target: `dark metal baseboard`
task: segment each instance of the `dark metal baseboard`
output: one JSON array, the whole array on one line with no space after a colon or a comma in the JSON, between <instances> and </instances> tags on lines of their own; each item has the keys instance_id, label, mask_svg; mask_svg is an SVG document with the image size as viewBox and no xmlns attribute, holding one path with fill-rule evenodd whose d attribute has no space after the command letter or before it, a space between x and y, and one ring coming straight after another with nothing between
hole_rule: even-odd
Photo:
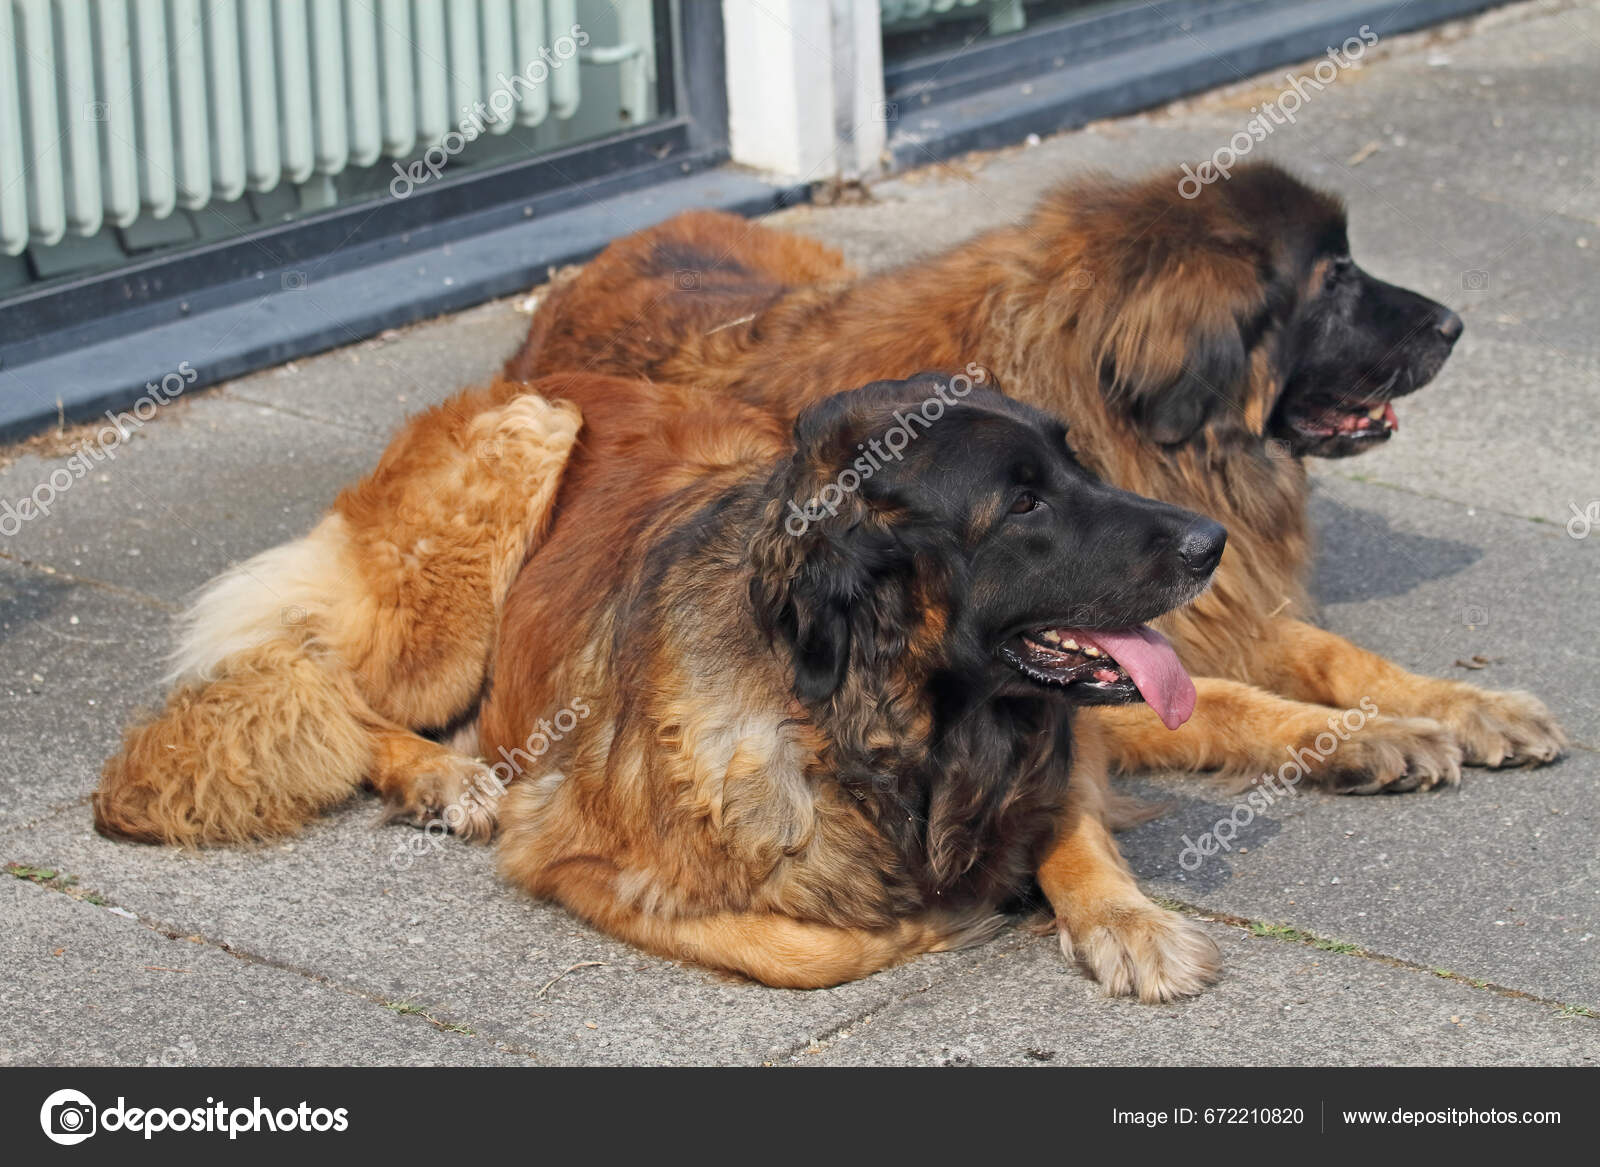
<instances>
[{"instance_id":1,"label":"dark metal baseboard","mask_svg":"<svg viewBox=\"0 0 1600 1167\"><path fill-rule=\"evenodd\" d=\"M31 344L33 360L0 363L0 441L13 439L54 425L60 415L70 424L131 406L154 384L184 367L184 392L291 359L353 342L387 329L463 308L543 282L550 267L586 260L614 239L691 208L711 207L748 215L764 213L807 197L805 187L772 185L736 169L720 167L673 179L646 173L613 180L609 198L603 184L566 209L478 232L452 233L448 240L318 278L313 264L298 265L305 270L264 272L247 297L217 291L211 309L205 292L194 297L188 313L89 343Z\"/></svg>"},{"instance_id":2,"label":"dark metal baseboard","mask_svg":"<svg viewBox=\"0 0 1600 1167\"><path fill-rule=\"evenodd\" d=\"M969 151L1009 146L1032 134L1044 135L1071 129L1097 119L1129 114L1319 55L1368 26L1381 39L1502 5L1508 0L1319 0L1274 6L1240 4L1237 20L1206 24L1201 34L1172 27L1162 39L1146 28L1137 45L1085 58L1065 46L1088 35L1103 35L1109 48L1116 40L1087 19L1081 28L1061 28L1023 35L1013 53L1039 56L1052 37L1063 38L1063 50L1052 57L1061 67L974 92L969 70L961 68L959 51L950 53L950 68L930 61L931 68L899 67L906 94L890 94L897 115L888 145L894 168L911 168ZM1029 37L1038 38L1031 48L1020 42Z\"/></svg>"}]
</instances>

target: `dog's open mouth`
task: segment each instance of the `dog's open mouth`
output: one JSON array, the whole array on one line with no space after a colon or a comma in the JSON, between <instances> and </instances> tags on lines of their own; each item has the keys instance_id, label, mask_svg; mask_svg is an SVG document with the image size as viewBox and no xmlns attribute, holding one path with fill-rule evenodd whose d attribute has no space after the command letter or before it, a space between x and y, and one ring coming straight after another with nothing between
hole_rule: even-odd
<instances>
[{"instance_id":1,"label":"dog's open mouth","mask_svg":"<svg viewBox=\"0 0 1600 1167\"><path fill-rule=\"evenodd\" d=\"M1118 704L1144 699L1170 729L1175 729L1192 715L1196 698L1194 686L1168 641L1149 627L1137 625L1116 630L1049 627L1029 631L1005 643L1002 651L1014 667L1038 683L1070 687L1074 697L1086 704Z\"/></svg>"},{"instance_id":2,"label":"dog's open mouth","mask_svg":"<svg viewBox=\"0 0 1600 1167\"><path fill-rule=\"evenodd\" d=\"M1392 403L1385 401L1372 404L1353 407L1346 403L1325 403L1288 419L1293 428L1308 439L1318 440L1341 438L1356 441L1384 441L1398 431L1398 421Z\"/></svg>"},{"instance_id":3,"label":"dog's open mouth","mask_svg":"<svg viewBox=\"0 0 1600 1167\"><path fill-rule=\"evenodd\" d=\"M1394 399L1412 392L1426 382L1426 378L1418 378L1414 370L1396 367L1379 384L1374 373L1364 376L1358 384L1343 392L1289 393L1280 407L1281 424L1286 427L1301 450L1332 455L1351 454L1381 443L1398 432L1398 420L1392 403Z\"/></svg>"}]
</instances>

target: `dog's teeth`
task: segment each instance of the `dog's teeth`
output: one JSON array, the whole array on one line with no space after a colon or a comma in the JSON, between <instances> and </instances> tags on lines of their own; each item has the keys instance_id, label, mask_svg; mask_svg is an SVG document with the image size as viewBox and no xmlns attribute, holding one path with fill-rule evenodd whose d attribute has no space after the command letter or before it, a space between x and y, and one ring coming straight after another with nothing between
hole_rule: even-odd
<instances>
[{"instance_id":1,"label":"dog's teeth","mask_svg":"<svg viewBox=\"0 0 1600 1167\"><path fill-rule=\"evenodd\" d=\"M1045 630L1040 633L1040 639L1050 644L1060 644L1060 635L1053 630Z\"/></svg>"},{"instance_id":2,"label":"dog's teeth","mask_svg":"<svg viewBox=\"0 0 1600 1167\"><path fill-rule=\"evenodd\" d=\"M1386 405L1381 404L1374 407L1367 412L1366 416L1374 420L1382 419L1385 415L1386 409Z\"/></svg>"},{"instance_id":3,"label":"dog's teeth","mask_svg":"<svg viewBox=\"0 0 1600 1167\"><path fill-rule=\"evenodd\" d=\"M1085 654L1094 657L1098 657L1102 656L1101 651L1094 647L1090 646L1085 646L1082 650Z\"/></svg>"},{"instance_id":4,"label":"dog's teeth","mask_svg":"<svg viewBox=\"0 0 1600 1167\"><path fill-rule=\"evenodd\" d=\"M1073 639L1069 639L1061 640L1060 644L1062 648L1073 651L1079 651L1079 644Z\"/></svg>"}]
</instances>

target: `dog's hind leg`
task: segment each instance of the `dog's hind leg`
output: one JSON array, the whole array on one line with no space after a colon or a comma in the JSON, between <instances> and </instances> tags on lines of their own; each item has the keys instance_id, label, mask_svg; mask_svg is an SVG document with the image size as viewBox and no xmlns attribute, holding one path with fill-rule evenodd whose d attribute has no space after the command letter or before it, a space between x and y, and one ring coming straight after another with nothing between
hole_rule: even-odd
<instances>
[{"instance_id":1,"label":"dog's hind leg","mask_svg":"<svg viewBox=\"0 0 1600 1167\"><path fill-rule=\"evenodd\" d=\"M106 834L189 845L265 838L292 832L369 781L403 814L425 818L457 807L482 766L412 732L451 725L471 711L484 686L504 595L529 548L543 532L579 422L576 409L519 392L521 386L499 383L487 390L463 394L413 420L391 444L375 472L339 497L331 514L305 538L264 553L213 581L191 608L174 662L175 686L160 715L129 730L121 751L106 764L95 800L96 825ZM469 804L458 828L474 835L492 831L493 815Z\"/></svg>"},{"instance_id":2,"label":"dog's hind leg","mask_svg":"<svg viewBox=\"0 0 1600 1167\"><path fill-rule=\"evenodd\" d=\"M367 782L389 805L389 818L427 827L436 822L460 837L482 841L492 837L498 821L498 801L505 788L484 762L394 725L385 725L374 732L374 753Z\"/></svg>"},{"instance_id":3,"label":"dog's hind leg","mask_svg":"<svg viewBox=\"0 0 1600 1167\"><path fill-rule=\"evenodd\" d=\"M318 631L350 668L372 708L402 727L437 729L462 721L475 705L488 678L503 603L518 569L547 529L566 462L581 426L578 411L569 404L548 402L518 384L501 381L484 390L462 394L414 419L391 443L374 472L338 496L332 516L343 523L345 556L354 585L337 616Z\"/></svg>"},{"instance_id":4,"label":"dog's hind leg","mask_svg":"<svg viewBox=\"0 0 1600 1167\"><path fill-rule=\"evenodd\" d=\"M210 681L179 684L158 716L128 729L122 749L106 765L93 801L96 824L103 834L177 845L263 840L294 833L317 814L345 800L366 781L390 803L393 815L424 825L436 820L465 837L486 838L493 833L498 790L486 765L383 719L366 705L346 671L303 646L276 639L226 658Z\"/></svg>"},{"instance_id":5,"label":"dog's hind leg","mask_svg":"<svg viewBox=\"0 0 1600 1167\"><path fill-rule=\"evenodd\" d=\"M369 783L389 804L392 817L425 825L438 820L465 838L487 839L494 831L502 785L483 762L410 732L418 726L434 727L465 718L480 696L488 673L504 600L518 568L548 527L562 472L581 422L571 405L552 404L510 382L499 382L487 392L494 405L482 408L471 394L464 422L450 416L454 401L441 408L445 417L408 428L370 478L341 496L334 509L351 523L352 542L372 595L384 597L379 620L331 630L343 656L356 671L358 685L377 710L374 726L375 752Z\"/></svg>"}]
</instances>

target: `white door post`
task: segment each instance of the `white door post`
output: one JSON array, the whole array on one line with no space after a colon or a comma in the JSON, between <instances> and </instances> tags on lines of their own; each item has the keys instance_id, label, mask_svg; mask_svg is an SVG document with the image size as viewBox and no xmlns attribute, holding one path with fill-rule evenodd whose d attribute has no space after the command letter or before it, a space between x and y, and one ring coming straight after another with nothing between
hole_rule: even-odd
<instances>
[{"instance_id":1,"label":"white door post","mask_svg":"<svg viewBox=\"0 0 1600 1167\"><path fill-rule=\"evenodd\" d=\"M878 0L723 0L731 151L734 162L801 181L864 177L877 170L887 140Z\"/></svg>"}]
</instances>

